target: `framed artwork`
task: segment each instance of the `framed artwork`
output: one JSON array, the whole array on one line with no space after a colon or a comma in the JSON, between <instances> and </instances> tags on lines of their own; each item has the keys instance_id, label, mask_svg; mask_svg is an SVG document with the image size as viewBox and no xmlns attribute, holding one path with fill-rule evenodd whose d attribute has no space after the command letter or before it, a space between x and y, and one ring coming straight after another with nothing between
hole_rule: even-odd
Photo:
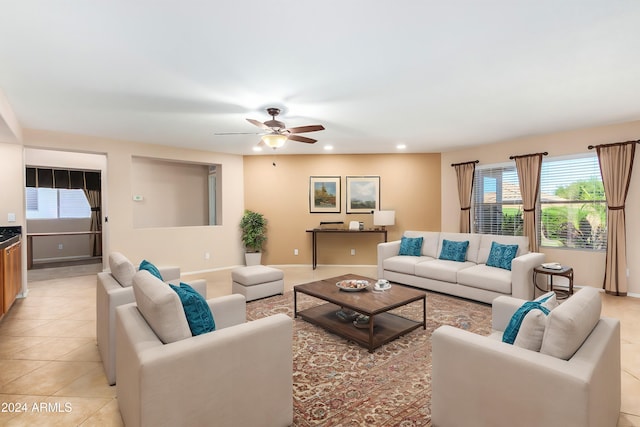
<instances>
[{"instance_id":1,"label":"framed artwork","mask_svg":"<svg viewBox=\"0 0 640 427\"><path fill-rule=\"evenodd\" d=\"M370 213L375 210L378 210L380 205L380 176L346 176L346 213Z\"/></svg>"},{"instance_id":2,"label":"framed artwork","mask_svg":"<svg viewBox=\"0 0 640 427\"><path fill-rule=\"evenodd\" d=\"M309 186L309 205L310 213L341 213L341 178L338 176L311 176Z\"/></svg>"}]
</instances>

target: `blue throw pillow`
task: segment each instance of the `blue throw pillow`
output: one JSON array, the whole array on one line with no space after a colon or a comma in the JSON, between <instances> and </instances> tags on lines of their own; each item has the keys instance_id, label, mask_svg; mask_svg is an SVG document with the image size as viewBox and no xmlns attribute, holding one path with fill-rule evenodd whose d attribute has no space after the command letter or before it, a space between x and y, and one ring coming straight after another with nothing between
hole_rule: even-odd
<instances>
[{"instance_id":1,"label":"blue throw pillow","mask_svg":"<svg viewBox=\"0 0 640 427\"><path fill-rule=\"evenodd\" d=\"M444 260L448 260L460 262L464 262L466 259L466 255L469 244L469 241L452 241L444 239L439 259Z\"/></svg>"},{"instance_id":2,"label":"blue throw pillow","mask_svg":"<svg viewBox=\"0 0 640 427\"><path fill-rule=\"evenodd\" d=\"M156 277L162 281L164 281L159 270L158 269L155 265L145 259L141 263L139 267L139 270L145 270L149 271L152 275Z\"/></svg>"},{"instance_id":3,"label":"blue throw pillow","mask_svg":"<svg viewBox=\"0 0 640 427\"><path fill-rule=\"evenodd\" d=\"M180 298L192 335L194 336L209 332L214 331L216 327L214 319L210 309L204 297L186 283L180 283L180 286L170 285L173 290L177 293Z\"/></svg>"},{"instance_id":4,"label":"blue throw pillow","mask_svg":"<svg viewBox=\"0 0 640 427\"><path fill-rule=\"evenodd\" d=\"M399 255L410 256L421 256L421 250L423 241L423 237L414 238L402 237L400 246Z\"/></svg>"},{"instance_id":5,"label":"blue throw pillow","mask_svg":"<svg viewBox=\"0 0 640 427\"><path fill-rule=\"evenodd\" d=\"M511 270L511 262L516 256L518 249L518 245L506 245L492 242L490 253L486 263L487 266L491 266L500 268L508 270Z\"/></svg>"},{"instance_id":6,"label":"blue throw pillow","mask_svg":"<svg viewBox=\"0 0 640 427\"><path fill-rule=\"evenodd\" d=\"M550 295L541 300L531 301L525 302L513 315L503 334L502 341L509 344L513 344L518 334L522 322L529 311L536 309L541 310L545 315L549 314L550 310L542 304L553 295Z\"/></svg>"}]
</instances>

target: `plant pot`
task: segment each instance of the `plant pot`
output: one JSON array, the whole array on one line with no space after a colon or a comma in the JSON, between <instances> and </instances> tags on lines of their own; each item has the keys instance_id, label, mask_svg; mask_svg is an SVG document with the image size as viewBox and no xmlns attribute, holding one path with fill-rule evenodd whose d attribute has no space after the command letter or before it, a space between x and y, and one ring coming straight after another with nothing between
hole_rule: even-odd
<instances>
[{"instance_id":1,"label":"plant pot","mask_svg":"<svg viewBox=\"0 0 640 427\"><path fill-rule=\"evenodd\" d=\"M257 252L253 253L245 253L245 261L247 266L258 265L262 264L261 263L261 254L260 252Z\"/></svg>"}]
</instances>

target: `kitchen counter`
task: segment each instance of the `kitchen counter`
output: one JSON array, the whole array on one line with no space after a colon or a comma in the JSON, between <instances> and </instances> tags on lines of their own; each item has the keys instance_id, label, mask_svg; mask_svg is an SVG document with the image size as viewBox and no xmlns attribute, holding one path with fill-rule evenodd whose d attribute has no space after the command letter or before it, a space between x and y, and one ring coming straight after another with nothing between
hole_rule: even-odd
<instances>
[{"instance_id":1,"label":"kitchen counter","mask_svg":"<svg viewBox=\"0 0 640 427\"><path fill-rule=\"evenodd\" d=\"M7 226L5 227L0 227L0 250L10 246L15 243L21 240L22 226Z\"/></svg>"}]
</instances>

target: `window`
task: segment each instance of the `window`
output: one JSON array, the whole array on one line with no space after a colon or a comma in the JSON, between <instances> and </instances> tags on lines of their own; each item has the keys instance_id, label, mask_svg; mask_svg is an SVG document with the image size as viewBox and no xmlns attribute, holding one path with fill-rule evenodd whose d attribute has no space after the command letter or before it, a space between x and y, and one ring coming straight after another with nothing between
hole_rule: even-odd
<instances>
[{"instance_id":1,"label":"window","mask_svg":"<svg viewBox=\"0 0 640 427\"><path fill-rule=\"evenodd\" d=\"M541 174L540 191L536 214L540 245L544 247L557 247L593 250L606 250L606 201L597 156L589 154L585 156L549 159L543 159ZM473 191L473 230L477 233L508 235L523 235L522 202L515 164L506 164L476 168Z\"/></svg>"},{"instance_id":2,"label":"window","mask_svg":"<svg viewBox=\"0 0 640 427\"><path fill-rule=\"evenodd\" d=\"M26 187L26 215L27 219L47 219L70 218L89 218L91 215L91 209L83 190L79 189L64 189L44 188Z\"/></svg>"},{"instance_id":3,"label":"window","mask_svg":"<svg viewBox=\"0 0 640 427\"><path fill-rule=\"evenodd\" d=\"M541 246L599 250L606 250L606 217L607 213L605 195L597 155L559 159L551 159L542 163L540 188L540 212L538 216L540 223L540 240Z\"/></svg>"},{"instance_id":4,"label":"window","mask_svg":"<svg viewBox=\"0 0 640 427\"><path fill-rule=\"evenodd\" d=\"M506 235L523 235L522 200L515 165L497 165L484 168L476 168L474 180L473 195L473 228L476 233Z\"/></svg>"}]
</instances>

